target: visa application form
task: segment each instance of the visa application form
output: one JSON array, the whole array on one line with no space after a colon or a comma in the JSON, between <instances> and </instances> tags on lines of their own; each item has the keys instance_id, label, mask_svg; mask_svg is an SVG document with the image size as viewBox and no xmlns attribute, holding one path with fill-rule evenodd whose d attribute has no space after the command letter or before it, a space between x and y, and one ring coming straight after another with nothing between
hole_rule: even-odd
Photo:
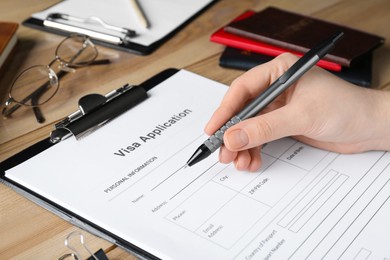
<instances>
[{"instance_id":1,"label":"visa application form","mask_svg":"<svg viewBox=\"0 0 390 260\"><path fill-rule=\"evenodd\" d=\"M156 257L164 259L380 259L390 259L390 153L380 151L349 155L339 154L318 149L288 138L265 144L262 149L263 164L260 170L254 173L236 171L233 165L218 163L218 152L192 167L183 167L192 153L206 137L202 129L226 92L226 86L187 71L182 70L149 91L148 99L87 137L79 140L67 139L6 172L7 177L41 195L114 235L132 244Z\"/></svg>"}]
</instances>

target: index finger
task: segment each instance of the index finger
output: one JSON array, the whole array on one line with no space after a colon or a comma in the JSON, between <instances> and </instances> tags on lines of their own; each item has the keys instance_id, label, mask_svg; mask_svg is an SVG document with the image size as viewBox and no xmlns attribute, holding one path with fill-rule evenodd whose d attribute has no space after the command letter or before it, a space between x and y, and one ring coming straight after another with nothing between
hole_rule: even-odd
<instances>
[{"instance_id":1,"label":"index finger","mask_svg":"<svg viewBox=\"0 0 390 260\"><path fill-rule=\"evenodd\" d=\"M210 135L216 131L232 117L236 114L250 101L266 88L289 68L297 58L293 55L289 54L282 54L271 61L258 66L248 71L234 80L226 93L219 106L213 114L205 128L205 132Z\"/></svg>"}]
</instances>

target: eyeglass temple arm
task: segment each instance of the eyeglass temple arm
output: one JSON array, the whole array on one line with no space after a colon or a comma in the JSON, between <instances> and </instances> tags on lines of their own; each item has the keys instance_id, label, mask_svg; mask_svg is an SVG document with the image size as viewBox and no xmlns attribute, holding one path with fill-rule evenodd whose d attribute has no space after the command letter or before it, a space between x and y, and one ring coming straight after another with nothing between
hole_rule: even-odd
<instances>
[{"instance_id":1,"label":"eyeglass temple arm","mask_svg":"<svg viewBox=\"0 0 390 260\"><path fill-rule=\"evenodd\" d=\"M111 62L111 60L109 59L99 59L101 60L96 60L89 64L90 65L103 65L110 64Z\"/></svg>"},{"instance_id":2,"label":"eyeglass temple arm","mask_svg":"<svg viewBox=\"0 0 390 260\"><path fill-rule=\"evenodd\" d=\"M32 97L31 102L33 106L32 108L35 116L38 123L44 123L45 121L45 117L43 115L41 110L38 106L38 101L41 96L41 94L37 95L34 95L34 97Z\"/></svg>"}]
</instances>

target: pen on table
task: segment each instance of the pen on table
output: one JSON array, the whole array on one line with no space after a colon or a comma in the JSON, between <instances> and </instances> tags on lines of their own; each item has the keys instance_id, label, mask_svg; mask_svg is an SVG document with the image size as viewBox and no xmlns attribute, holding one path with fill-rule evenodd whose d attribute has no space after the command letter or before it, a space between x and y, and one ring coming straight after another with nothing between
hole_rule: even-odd
<instances>
[{"instance_id":1,"label":"pen on table","mask_svg":"<svg viewBox=\"0 0 390 260\"><path fill-rule=\"evenodd\" d=\"M202 144L197 149L187 162L185 166L192 166L206 158L223 144L223 136L226 130L239 122L252 117L256 115L284 91L296 81L330 51L334 48L336 42L343 36L344 32L338 32L310 50L295 63L263 92L258 96L254 100L241 110L238 114L234 116Z\"/></svg>"},{"instance_id":2,"label":"pen on table","mask_svg":"<svg viewBox=\"0 0 390 260\"><path fill-rule=\"evenodd\" d=\"M137 18L141 25L145 28L149 28L150 25L144 13L139 5L138 1L136 0L130 0L130 3L132 7L136 14Z\"/></svg>"}]
</instances>

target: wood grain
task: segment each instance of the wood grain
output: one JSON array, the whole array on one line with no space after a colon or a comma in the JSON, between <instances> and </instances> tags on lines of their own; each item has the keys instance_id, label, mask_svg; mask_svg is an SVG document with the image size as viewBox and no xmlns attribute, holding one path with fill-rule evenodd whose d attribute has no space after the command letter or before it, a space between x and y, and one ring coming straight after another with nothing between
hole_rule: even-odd
<instances>
[{"instance_id":1,"label":"wood grain","mask_svg":"<svg viewBox=\"0 0 390 260\"><path fill-rule=\"evenodd\" d=\"M247 9L260 10L270 5L332 21L380 35L390 40L390 32L388 22L390 18L390 0L332 0L328 1L312 0L291 1L287 0L240 0L221 0L192 22L152 54L147 56L139 56L98 46L100 58L109 58L112 64L82 68L62 79L60 91L53 100L41 109L48 120L42 125L37 123L30 109L20 109L12 118L6 119L0 118L0 162L36 142L48 136L53 127L53 123L75 110L78 98L88 93L105 93L126 83L138 84L147 78L168 67L184 68L209 78L229 85L232 80L243 73L242 71L218 67L218 59L224 47L209 41L210 34ZM0 259L56 259L69 251L63 244L65 237L71 232L79 229L61 219L52 213L33 203L1 184L0 189ZM7 66L6 72L0 76L0 101L4 101L13 77L26 67L37 64L46 64L53 58L56 45L61 41L63 37L20 26L17 33L19 40L16 54L13 59ZM59 1L55 0L38 1L8 0L1 0L0 5L0 16L2 20L20 23L32 14L50 6ZM381 88L390 89L390 46L388 40L383 47L375 51L373 66L373 88ZM104 249L110 259L136 259L132 255L106 241L83 231L91 250Z\"/></svg>"}]
</instances>

